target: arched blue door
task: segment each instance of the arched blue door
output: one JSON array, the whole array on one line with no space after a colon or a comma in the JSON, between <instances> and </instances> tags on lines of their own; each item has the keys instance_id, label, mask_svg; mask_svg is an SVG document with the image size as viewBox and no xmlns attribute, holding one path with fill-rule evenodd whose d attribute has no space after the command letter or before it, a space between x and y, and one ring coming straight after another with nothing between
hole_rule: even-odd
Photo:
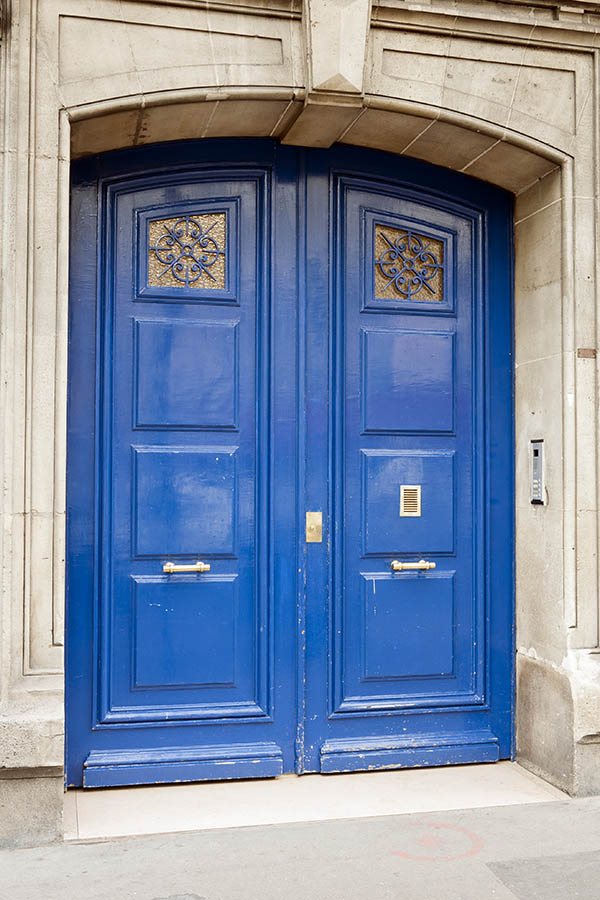
<instances>
[{"instance_id":1,"label":"arched blue door","mask_svg":"<svg viewBox=\"0 0 600 900\"><path fill-rule=\"evenodd\" d=\"M512 644L512 564L510 199L497 189L408 160L356 150L298 151L267 142L187 143L113 154L77 163L73 173L68 482L67 783L91 786L276 775L288 771L334 771L495 760L511 754Z\"/></svg>"}]
</instances>

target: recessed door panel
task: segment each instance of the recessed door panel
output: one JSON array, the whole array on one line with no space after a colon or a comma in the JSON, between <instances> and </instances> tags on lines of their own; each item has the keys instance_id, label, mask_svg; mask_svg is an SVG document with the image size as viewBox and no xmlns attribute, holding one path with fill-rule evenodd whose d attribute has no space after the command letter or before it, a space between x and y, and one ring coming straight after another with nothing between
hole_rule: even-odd
<instances>
[{"instance_id":1,"label":"recessed door panel","mask_svg":"<svg viewBox=\"0 0 600 900\"><path fill-rule=\"evenodd\" d=\"M134 689L142 690L225 686L235 687L238 675L236 661L236 632L240 628L236 576L206 576L201 580L192 576L180 575L176 577L140 578L134 579Z\"/></svg>"},{"instance_id":2,"label":"recessed door panel","mask_svg":"<svg viewBox=\"0 0 600 900\"><path fill-rule=\"evenodd\" d=\"M236 538L236 523L239 501L237 470L237 447L225 446L218 448L175 446L167 447L133 447L134 467L135 555L161 557L191 555L201 553L206 556L231 556L235 554Z\"/></svg>"},{"instance_id":3,"label":"recessed door panel","mask_svg":"<svg viewBox=\"0 0 600 900\"><path fill-rule=\"evenodd\" d=\"M361 363L363 375L363 433L438 432L452 432L454 421L454 332L408 331L392 328L388 330L371 328L362 330L363 351Z\"/></svg>"},{"instance_id":4,"label":"recessed door panel","mask_svg":"<svg viewBox=\"0 0 600 900\"><path fill-rule=\"evenodd\" d=\"M408 572L400 578L392 574L362 573L362 584L364 607L364 666L361 681L402 680L425 677L438 679L453 676L455 661L454 572L424 573Z\"/></svg>"},{"instance_id":5,"label":"recessed door panel","mask_svg":"<svg viewBox=\"0 0 600 900\"><path fill-rule=\"evenodd\" d=\"M454 451L366 449L361 451L362 469L364 556L377 556L428 553L454 553ZM419 501L413 505L407 505L405 496L408 490L414 492Z\"/></svg>"},{"instance_id":6,"label":"recessed door panel","mask_svg":"<svg viewBox=\"0 0 600 900\"><path fill-rule=\"evenodd\" d=\"M136 325L136 402L135 415L137 428L175 427L204 429L235 430L237 426L237 402L239 375L237 338L238 325L236 321L212 323L161 320L137 320ZM202 358L203 366L197 365Z\"/></svg>"}]
</instances>

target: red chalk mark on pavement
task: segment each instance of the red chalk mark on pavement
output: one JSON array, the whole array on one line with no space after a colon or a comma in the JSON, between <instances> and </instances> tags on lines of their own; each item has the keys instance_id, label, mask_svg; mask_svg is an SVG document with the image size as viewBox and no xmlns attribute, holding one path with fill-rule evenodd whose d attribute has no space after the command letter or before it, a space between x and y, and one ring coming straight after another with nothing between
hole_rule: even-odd
<instances>
[{"instance_id":1,"label":"red chalk mark on pavement","mask_svg":"<svg viewBox=\"0 0 600 900\"><path fill-rule=\"evenodd\" d=\"M480 853L484 846L484 841L480 836L460 826L444 823L431 822L427 823L406 823L406 827L420 830L419 836L406 835L406 843L415 847L416 852L393 850L393 854L405 859L428 862L445 861L452 861L474 856ZM434 853L434 855L422 855L417 851L419 847Z\"/></svg>"}]
</instances>

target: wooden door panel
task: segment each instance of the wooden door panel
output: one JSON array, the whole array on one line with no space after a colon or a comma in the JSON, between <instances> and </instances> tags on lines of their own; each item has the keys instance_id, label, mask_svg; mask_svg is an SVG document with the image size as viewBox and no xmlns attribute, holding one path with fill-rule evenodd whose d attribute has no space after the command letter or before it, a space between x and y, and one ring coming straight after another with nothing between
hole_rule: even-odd
<instances>
[{"instance_id":1,"label":"wooden door panel","mask_svg":"<svg viewBox=\"0 0 600 900\"><path fill-rule=\"evenodd\" d=\"M511 720L502 713L511 686L507 668L501 673L502 651L510 660L511 632L510 509L509 418L510 348L510 252L505 225L511 202L501 193L410 161L368 155L369 175L364 174L365 154L349 147L331 154L312 151L307 203L310 243L307 325L312 338L307 350L308 443L312 464L307 483L313 509L319 496L328 497L324 554L307 549L307 648L327 633L326 654L317 660L307 656L307 708L304 767L310 771L337 771L499 759L511 755ZM328 270L317 266L319 240L330 250ZM330 402L326 409L319 400L326 391ZM490 544L490 522L494 523L494 545Z\"/></svg>"},{"instance_id":2,"label":"wooden door panel","mask_svg":"<svg viewBox=\"0 0 600 900\"><path fill-rule=\"evenodd\" d=\"M270 165L237 165L242 148L233 149L229 166L222 150L200 155L182 146L174 155L175 168L160 148L81 162L74 170L70 433L70 508L69 783L93 786L161 781L272 776L294 765L294 580L287 574L287 561L293 558L293 459L279 451L293 435L294 394L273 398L273 385L295 380L293 356L273 358L273 334L294 335L296 310L292 291L280 286L275 310L271 299L272 191L277 189ZM281 503L289 522L273 540L271 498ZM278 230L281 253L290 261L294 234L289 228ZM99 222L98 255L90 266L86 255ZM95 505L85 505L81 484L94 483ZM273 215L289 219L289 198L281 198ZM275 571L272 558L285 558Z\"/></svg>"}]
</instances>

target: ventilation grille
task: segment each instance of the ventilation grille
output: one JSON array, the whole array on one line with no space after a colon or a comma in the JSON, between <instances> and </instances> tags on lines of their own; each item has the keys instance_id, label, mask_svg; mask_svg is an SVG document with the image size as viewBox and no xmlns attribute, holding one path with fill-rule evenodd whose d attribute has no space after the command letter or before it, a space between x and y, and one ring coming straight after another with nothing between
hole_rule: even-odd
<instances>
[{"instance_id":1,"label":"ventilation grille","mask_svg":"<svg viewBox=\"0 0 600 900\"><path fill-rule=\"evenodd\" d=\"M400 485L400 517L421 517L421 485Z\"/></svg>"}]
</instances>

